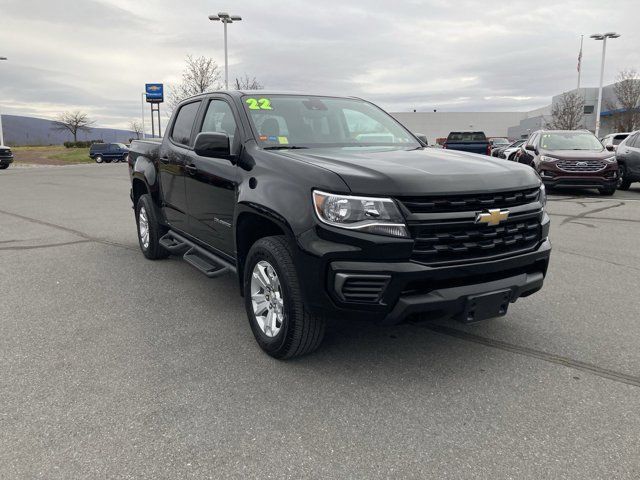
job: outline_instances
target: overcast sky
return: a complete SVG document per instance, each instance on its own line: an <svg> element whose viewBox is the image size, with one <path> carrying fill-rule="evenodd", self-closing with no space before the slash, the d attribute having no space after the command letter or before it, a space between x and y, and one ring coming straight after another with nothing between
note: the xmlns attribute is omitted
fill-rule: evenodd
<svg viewBox="0 0 640 480"><path fill-rule="evenodd" d="M640 0L433 1L241 0L0 0L0 55L10 59L0 63L0 109L5 113L51 118L63 110L80 109L88 112L101 126L126 127L130 120L140 115L140 94L145 82L177 82L187 54L211 56L224 66L222 25L208 21L207 14L225 11L243 16L243 21L229 26L230 76L246 73L257 78L267 89L364 96L391 111L479 111L529 110L549 103L552 95L575 87L577 80L576 64L581 34L585 34L583 61L583 86L597 86L602 43L587 38L592 33L616 30L623 37L608 42L605 83L611 83L619 69L634 67L640 71Z"/></svg>

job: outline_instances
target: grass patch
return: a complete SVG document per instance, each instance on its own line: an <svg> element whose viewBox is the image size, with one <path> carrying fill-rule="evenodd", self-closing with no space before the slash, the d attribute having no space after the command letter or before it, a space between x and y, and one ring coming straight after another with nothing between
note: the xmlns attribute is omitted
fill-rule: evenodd
<svg viewBox="0 0 640 480"><path fill-rule="evenodd" d="M66 148L63 146L27 146L23 147L11 147L17 163L37 164L46 165L58 165L84 163L93 163L94 161L88 157L89 148Z"/></svg>
<svg viewBox="0 0 640 480"><path fill-rule="evenodd" d="M52 153L47 155L47 157L52 159L59 160L71 163L92 163L95 161L88 157L89 152L89 148L67 148L69 149L63 147L62 151L59 153Z"/></svg>

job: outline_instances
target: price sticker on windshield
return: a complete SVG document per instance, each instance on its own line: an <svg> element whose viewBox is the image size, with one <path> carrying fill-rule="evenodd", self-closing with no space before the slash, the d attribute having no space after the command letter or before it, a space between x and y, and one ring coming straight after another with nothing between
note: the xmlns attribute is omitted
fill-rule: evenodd
<svg viewBox="0 0 640 480"><path fill-rule="evenodd" d="M253 98L249 98L245 100L250 110L273 110L270 99L264 98L258 98L260 99Z"/></svg>

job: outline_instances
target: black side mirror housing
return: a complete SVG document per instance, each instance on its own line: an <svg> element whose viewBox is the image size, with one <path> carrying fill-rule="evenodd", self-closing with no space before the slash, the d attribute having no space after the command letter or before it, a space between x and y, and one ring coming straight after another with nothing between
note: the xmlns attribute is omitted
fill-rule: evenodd
<svg viewBox="0 0 640 480"><path fill-rule="evenodd" d="M201 132L196 136L194 147L194 152L198 155L204 157L231 157L230 144L230 140L227 134L215 132Z"/></svg>
<svg viewBox="0 0 640 480"><path fill-rule="evenodd" d="M615 149L614 145L610 144L605 146L606 150L611 151L611 152L615 151Z"/></svg>
<svg viewBox="0 0 640 480"><path fill-rule="evenodd" d="M525 148L526 150L535 152L536 150L535 146L530 144L527 144Z"/></svg>
<svg viewBox="0 0 640 480"><path fill-rule="evenodd" d="M426 135L424 134L418 133L414 133L415 137L425 146L428 146L428 140Z"/></svg>

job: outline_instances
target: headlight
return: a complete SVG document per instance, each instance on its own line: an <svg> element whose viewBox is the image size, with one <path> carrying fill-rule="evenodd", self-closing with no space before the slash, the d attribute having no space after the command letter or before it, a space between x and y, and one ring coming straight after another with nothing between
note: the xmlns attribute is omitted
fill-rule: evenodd
<svg viewBox="0 0 640 480"><path fill-rule="evenodd" d="M616 157L614 156L610 156L612 157L605 158L605 161L611 163L615 163L616 161Z"/></svg>
<svg viewBox="0 0 640 480"><path fill-rule="evenodd" d="M543 208L545 208L547 203L547 198L546 189L544 184L541 184L540 189L540 194L539 198Z"/></svg>
<svg viewBox="0 0 640 480"><path fill-rule="evenodd" d="M403 217L393 200L389 198L363 197L327 193L314 190L313 195L314 209L321 222L336 227L360 231L375 234L399 237L410 237Z"/></svg>
<svg viewBox="0 0 640 480"><path fill-rule="evenodd" d="M545 162L555 162L559 159L552 157L543 155L541 156L540 157L540 161Z"/></svg>

